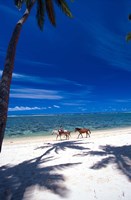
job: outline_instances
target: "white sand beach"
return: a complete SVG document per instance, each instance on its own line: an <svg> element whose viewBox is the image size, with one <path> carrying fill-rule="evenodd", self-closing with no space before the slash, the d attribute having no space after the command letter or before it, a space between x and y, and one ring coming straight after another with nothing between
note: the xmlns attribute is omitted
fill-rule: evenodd
<svg viewBox="0 0 131 200"><path fill-rule="evenodd" d="M101 131L92 131L91 137L77 139L77 133L73 133L69 140L62 139L61 141L55 139L55 135L47 137L38 137L22 139L9 139L4 140L2 151L0 155L0 200L58 200L64 199L71 200L127 200L131 200L131 128L122 128L120 129L113 129Z"/></svg>

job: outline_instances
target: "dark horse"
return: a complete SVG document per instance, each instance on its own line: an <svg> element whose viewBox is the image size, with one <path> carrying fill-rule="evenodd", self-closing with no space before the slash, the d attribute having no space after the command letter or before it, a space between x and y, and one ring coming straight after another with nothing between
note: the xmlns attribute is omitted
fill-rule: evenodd
<svg viewBox="0 0 131 200"><path fill-rule="evenodd" d="M75 132L79 132L78 137L78 139L80 135L81 135L83 139L83 135L81 134L86 133L86 139L88 134L89 138L91 133L90 129L84 128L75 128Z"/></svg>

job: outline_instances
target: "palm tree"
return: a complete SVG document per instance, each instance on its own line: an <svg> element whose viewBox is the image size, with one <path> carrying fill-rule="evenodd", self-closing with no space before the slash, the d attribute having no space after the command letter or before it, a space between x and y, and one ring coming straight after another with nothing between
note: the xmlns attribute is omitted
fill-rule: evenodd
<svg viewBox="0 0 131 200"><path fill-rule="evenodd" d="M14 0L15 4L19 10L20 9L21 9L23 4L25 4L26 8L25 12L21 18L17 23L12 34L8 47L6 56L5 61L4 68L1 79L0 84L0 151L1 153L2 144L4 136L4 134L6 126L8 107L9 101L10 88L14 66L14 62L15 58L16 48L20 34L23 25L29 17L31 10L36 3L37 7L37 11L36 16L39 28L42 30L43 29L44 19L44 15L46 11L52 25L54 26L56 25L55 18L54 7L54 3L56 3L68 17L72 17L71 11L70 10L65 0Z"/></svg>

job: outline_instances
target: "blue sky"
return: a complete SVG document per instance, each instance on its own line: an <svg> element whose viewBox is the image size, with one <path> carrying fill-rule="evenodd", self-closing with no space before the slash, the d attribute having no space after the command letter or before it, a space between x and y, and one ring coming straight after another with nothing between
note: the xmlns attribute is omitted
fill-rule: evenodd
<svg viewBox="0 0 131 200"><path fill-rule="evenodd" d="M122 111L127 112L131 112L131 42L126 42L125 38L127 33L131 31L131 23L128 19L128 14L131 13L131 1L127 0L116 1L110 0L94 0L90 1L86 0L77 0L72 3L68 3L71 9L74 17L70 19L63 14L56 6L56 17L57 25L54 29L51 25L46 15L45 22L43 33L38 28L35 15L36 7L33 9L29 18L23 27L18 44L15 62L13 78L11 87L9 107L9 114L43 114L48 113L105 112ZM0 31L1 35L0 42L0 75L3 69L8 43L15 25L24 12L24 8L18 11L12 2L2 0L0 5L1 21Z"/></svg>

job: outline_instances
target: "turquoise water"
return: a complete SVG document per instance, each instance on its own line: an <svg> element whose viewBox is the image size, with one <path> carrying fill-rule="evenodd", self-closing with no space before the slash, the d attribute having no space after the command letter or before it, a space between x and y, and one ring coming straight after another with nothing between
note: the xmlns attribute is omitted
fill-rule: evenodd
<svg viewBox="0 0 131 200"><path fill-rule="evenodd" d="M36 116L16 116L8 117L7 125L6 130L5 137L13 137L18 138L16 137L31 136L38 136L43 135L41 136L51 135L52 130L55 129L59 129L61 125L64 129L67 129L71 131L74 131L75 127L86 127L91 129L92 130L100 130L114 128L127 127L131 126L131 113L100 113L96 113L94 114L64 114L56 115Z"/></svg>

